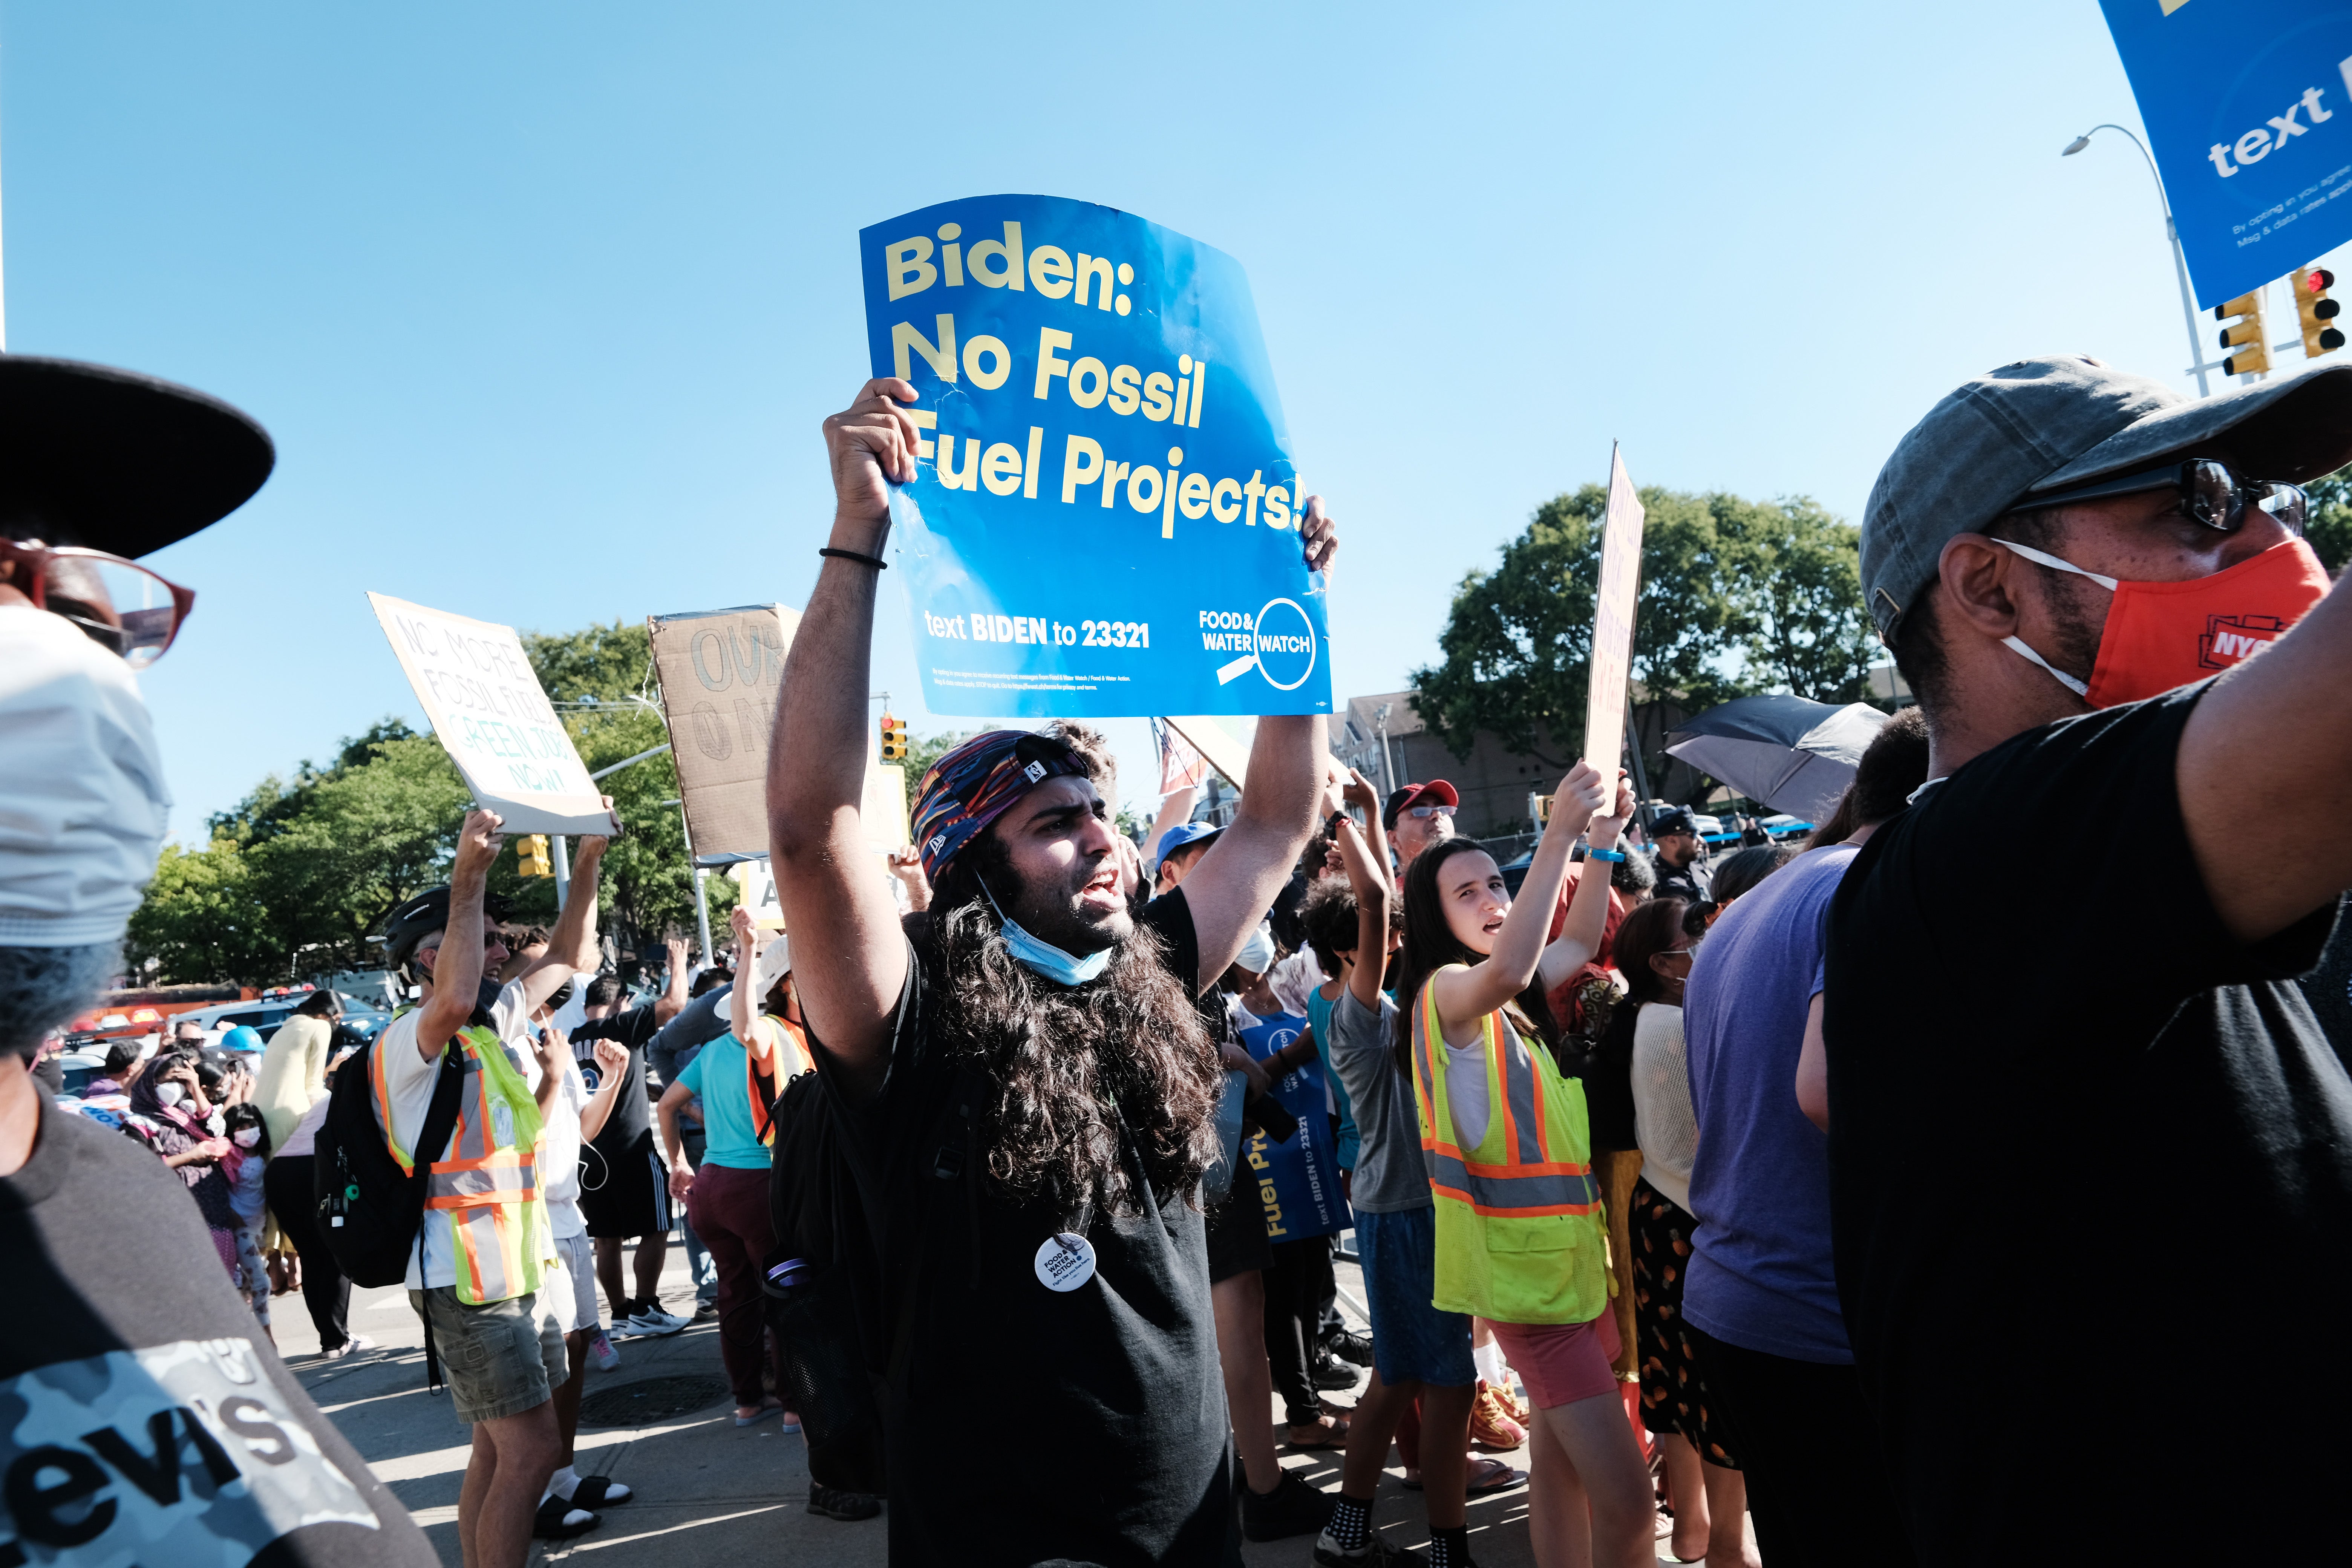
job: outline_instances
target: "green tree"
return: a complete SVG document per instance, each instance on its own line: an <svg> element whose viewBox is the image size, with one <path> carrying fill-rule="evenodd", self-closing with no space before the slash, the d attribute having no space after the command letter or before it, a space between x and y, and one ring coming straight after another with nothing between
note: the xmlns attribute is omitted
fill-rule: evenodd
<svg viewBox="0 0 2352 1568"><path fill-rule="evenodd" d="M1859 574L1859 530L1831 516L1807 498L1774 503L1737 503L1717 512L1725 528L1738 537L1748 568L1736 577L1732 595L1747 627L1743 641L1747 679L1765 689L1784 688L1801 696L1839 704L1865 700L1868 672L1881 646L1866 612Z"/></svg>
<svg viewBox="0 0 2352 1568"><path fill-rule="evenodd" d="M278 980L285 973L284 948L253 888L250 869L234 839L218 837L201 849L191 850L166 843L142 902L131 916L125 949L134 973L151 957L158 965L152 977L160 984L226 982L257 986Z"/></svg>
<svg viewBox="0 0 2352 1568"><path fill-rule="evenodd" d="M1491 731L1510 749L1555 768L1580 752L1606 489L1595 483L1542 504L1521 537L1504 546L1497 569L1466 576L1457 589L1440 640L1441 663L1413 671L1417 711L1457 756L1467 757L1477 731ZM1734 497L1693 495L1650 488L1638 492L1646 511L1631 674L1651 689L1679 693L1693 706L1708 706L1751 689L1725 667L1752 628L1735 595L1746 542L1738 528L1726 531L1724 513L1749 507Z"/></svg>
<svg viewBox="0 0 2352 1568"><path fill-rule="evenodd" d="M2330 574L2340 572L2352 558L2352 468L2344 469L2305 486L2309 502L2305 536Z"/></svg>
<svg viewBox="0 0 2352 1568"><path fill-rule="evenodd" d="M1821 701L1859 700L1875 649L1860 588L1857 531L1805 498L1759 502L1720 492L1699 494L1646 488L1639 492L1645 513L1631 675L1647 689L1695 710L1758 691L1782 688ZM1478 731L1492 731L1512 751L1559 768L1584 749L1583 721L1607 490L1597 483L1544 503L1521 536L1504 546L1496 570L1469 574L1457 590L1440 642L1441 662L1413 672L1417 711L1455 754L1466 758Z"/></svg>

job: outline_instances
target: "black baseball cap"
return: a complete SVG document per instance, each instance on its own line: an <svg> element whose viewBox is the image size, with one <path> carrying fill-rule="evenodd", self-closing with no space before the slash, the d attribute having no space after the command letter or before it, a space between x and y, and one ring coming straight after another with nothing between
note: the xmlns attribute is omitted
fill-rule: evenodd
<svg viewBox="0 0 2352 1568"><path fill-rule="evenodd" d="M1384 805L1382 818L1383 827L1392 829L1402 812L1408 808L1424 802L1458 807L1459 798L1454 786L1443 779L1402 786L1391 793Z"/></svg>
<svg viewBox="0 0 2352 1568"><path fill-rule="evenodd" d="M1939 401L1898 443L1873 486L1861 531L1860 566L1866 600L1882 638L1891 642L1903 616L1937 576L1942 547L1960 532L1979 531L2034 495L2151 466L2171 455L2212 443L2244 478L2301 483L2352 462L2352 364L2325 365L2200 399L2084 355L2023 359L1976 376Z"/></svg>
<svg viewBox="0 0 2352 1568"><path fill-rule="evenodd" d="M1672 834L1690 834L1697 837L1697 829L1692 815L1687 808L1676 807L1659 814L1651 824L1649 833L1653 838Z"/></svg>

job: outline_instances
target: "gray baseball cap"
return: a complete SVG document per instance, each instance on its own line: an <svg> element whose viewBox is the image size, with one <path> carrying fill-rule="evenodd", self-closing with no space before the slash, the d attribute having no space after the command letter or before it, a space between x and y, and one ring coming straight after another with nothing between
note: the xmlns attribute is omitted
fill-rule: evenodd
<svg viewBox="0 0 2352 1568"><path fill-rule="evenodd" d="M2246 478L2303 482L2352 462L2352 363L2319 366L2207 398L2190 398L2161 382L2121 373L2089 356L2066 355L2019 361L1973 378L1942 399L1902 439L1874 481L1861 532L1861 574L1871 613L1883 639L1892 642L1898 621L1937 575L1940 552L1957 533L1980 531L2034 495L2137 468L2209 443Z"/></svg>

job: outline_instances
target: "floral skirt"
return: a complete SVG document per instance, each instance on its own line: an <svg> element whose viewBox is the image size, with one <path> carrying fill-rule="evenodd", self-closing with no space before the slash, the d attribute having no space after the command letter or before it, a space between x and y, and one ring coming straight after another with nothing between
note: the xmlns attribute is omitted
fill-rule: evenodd
<svg viewBox="0 0 2352 1568"><path fill-rule="evenodd" d="M1705 1460L1733 1470L1740 1467L1728 1450L1719 1421L1711 1418L1707 1393L1681 1310L1685 1275L1692 1254L1691 1237L1698 1222L1644 1180L1636 1182L1629 1206L1642 1416L1644 1426L1654 1436L1678 1434L1688 1439Z"/></svg>

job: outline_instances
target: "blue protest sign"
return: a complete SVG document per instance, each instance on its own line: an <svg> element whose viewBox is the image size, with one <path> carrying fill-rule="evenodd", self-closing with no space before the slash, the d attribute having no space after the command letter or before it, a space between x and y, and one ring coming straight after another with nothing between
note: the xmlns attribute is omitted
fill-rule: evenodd
<svg viewBox="0 0 2352 1568"><path fill-rule="evenodd" d="M2103 0L2103 6L2159 164L2199 302L2210 308L2305 266L2351 237L2352 234L2352 8L2299 0Z"/></svg>
<svg viewBox="0 0 2352 1568"><path fill-rule="evenodd" d="M1259 1191L1270 1239L1279 1242L1335 1234L1352 1226L1352 1218L1341 1189L1335 1141L1329 1122L1326 1089L1319 1063L1312 1060L1276 1082L1272 1096L1297 1119L1298 1130L1292 1137L1278 1143L1260 1131L1243 1142L1243 1162ZM1263 1060L1298 1038L1307 1020L1278 1014L1241 1033L1242 1042L1254 1059Z"/></svg>
<svg viewBox="0 0 2352 1568"><path fill-rule="evenodd" d="M917 480L893 493L894 542L912 607L914 641L927 706L940 714L1093 717L1328 712L1329 663L1322 580L1305 569L1297 525L1302 501L1276 388L1242 268L1223 253L1114 208L1042 195L993 195L940 204L863 229L860 239L873 373L911 381L925 439Z"/></svg>

